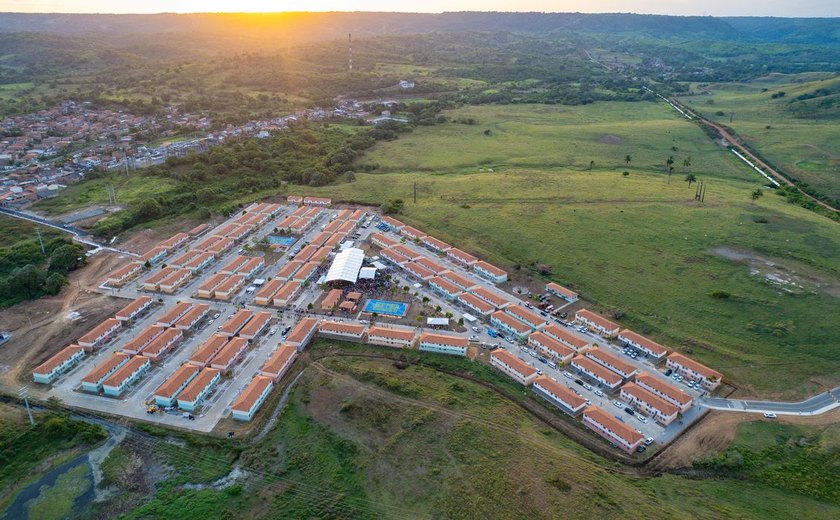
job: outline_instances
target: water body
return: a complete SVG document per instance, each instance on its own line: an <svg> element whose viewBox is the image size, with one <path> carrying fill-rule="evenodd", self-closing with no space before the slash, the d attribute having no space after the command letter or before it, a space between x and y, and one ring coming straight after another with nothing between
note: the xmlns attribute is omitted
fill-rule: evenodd
<svg viewBox="0 0 840 520"><path fill-rule="evenodd" d="M59 477L81 465L87 466L86 478L92 480L92 473L87 454L83 454L70 461L55 468L43 476L36 482L26 487L18 493L14 501L5 512L3 518L5 520L25 520L30 518L28 507L30 502L36 500L44 490L48 489L55 485ZM72 512L79 512L91 502L95 495L94 487L92 481L86 492L75 500Z"/></svg>
<svg viewBox="0 0 840 520"><path fill-rule="evenodd" d="M2 517L3 520L24 520L29 519L38 520L29 516L29 506L31 502L38 499L42 493L55 486L60 477L74 470L78 467L83 465L87 468L83 476L91 483L86 488L85 492L75 499L71 510L67 516L75 516L85 511L93 502L106 500L110 495L106 490L101 490L99 486L102 479L101 465L113 448L119 444L125 436L125 430L106 426L111 435L103 444L55 468L43 476L36 482L26 487L20 491Z"/></svg>
<svg viewBox="0 0 840 520"><path fill-rule="evenodd" d="M278 235L269 235L267 238L269 243L272 245L278 245L282 246L287 247L293 244L297 239L293 237L282 236Z"/></svg>

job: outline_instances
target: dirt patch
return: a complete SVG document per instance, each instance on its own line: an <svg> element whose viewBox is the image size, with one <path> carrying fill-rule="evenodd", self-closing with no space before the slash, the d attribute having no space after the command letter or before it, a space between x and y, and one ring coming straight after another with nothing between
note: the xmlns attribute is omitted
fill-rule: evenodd
<svg viewBox="0 0 840 520"><path fill-rule="evenodd" d="M712 411L702 421L680 438L659 457L651 463L651 469L658 470L667 470L688 467L696 460L717 455L726 450L731 444L735 438L739 425L746 422L764 420L759 414L752 414L717 411ZM776 421L788 424L797 424L817 426L840 423L840 409L836 409L831 412L816 416L780 416Z"/></svg>
<svg viewBox="0 0 840 520"><path fill-rule="evenodd" d="M70 275L69 282L58 295L16 305L0 313L0 329L12 331L13 338L0 349L0 385L14 389L31 382L29 371L68 344L70 340L78 337L126 305L127 300L104 295L93 291L114 264L124 262L117 254L102 253L93 257L88 265Z"/></svg>
<svg viewBox="0 0 840 520"><path fill-rule="evenodd" d="M768 257L754 251L726 246L719 246L712 249L711 253L715 255L749 267L751 275L762 278L765 283L771 284L786 292L797 294L807 292L821 292L828 295L840 298L840 280L834 279L792 260L782 260Z"/></svg>
<svg viewBox="0 0 840 520"><path fill-rule="evenodd" d="M599 138L599 142L605 144L616 145L621 144L622 140L620 137L614 135L606 134Z"/></svg>

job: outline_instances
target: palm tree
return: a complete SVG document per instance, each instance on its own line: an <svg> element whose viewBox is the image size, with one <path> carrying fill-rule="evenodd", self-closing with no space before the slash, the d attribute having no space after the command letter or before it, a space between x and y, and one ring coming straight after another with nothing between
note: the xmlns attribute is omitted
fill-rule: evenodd
<svg viewBox="0 0 840 520"><path fill-rule="evenodd" d="M624 159L627 168L630 164L632 160L631 155L627 154Z"/></svg>
<svg viewBox="0 0 840 520"><path fill-rule="evenodd" d="M686 175L685 179L688 184L689 188L692 184L698 180L694 174L689 174L687 175Z"/></svg>
<svg viewBox="0 0 840 520"><path fill-rule="evenodd" d="M756 189L751 193L751 197L753 201L755 201L763 196L763 190L759 188L757 189Z"/></svg>
<svg viewBox="0 0 840 520"><path fill-rule="evenodd" d="M690 156L688 157L686 157L683 161L684 170L686 173L688 169L691 165L691 160Z"/></svg>
<svg viewBox="0 0 840 520"><path fill-rule="evenodd" d="M666 162L667 167L672 167L674 163L674 157L670 155Z"/></svg>
<svg viewBox="0 0 840 520"><path fill-rule="evenodd" d="M594 160L591 160L590 163L589 168L590 174L592 170L592 169L594 166Z"/></svg>
<svg viewBox="0 0 840 520"><path fill-rule="evenodd" d="M670 183L672 172L673 174L674 168L673 166L669 166L668 177L668 183Z"/></svg>

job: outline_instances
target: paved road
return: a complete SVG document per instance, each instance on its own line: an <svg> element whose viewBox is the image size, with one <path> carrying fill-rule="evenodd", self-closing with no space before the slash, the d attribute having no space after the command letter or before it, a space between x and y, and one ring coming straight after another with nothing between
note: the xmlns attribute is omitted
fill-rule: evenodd
<svg viewBox="0 0 840 520"><path fill-rule="evenodd" d="M78 242L82 243L91 247L138 257L141 256L132 252L111 247L100 244L91 239L88 232L80 228L64 224L58 221L54 221L25 212L18 211L7 208L0 208L0 213L5 215L56 229L73 235L73 239Z"/></svg>
<svg viewBox="0 0 840 520"><path fill-rule="evenodd" d="M818 415L836 408L840 407L840 387L822 393L800 402L782 402L747 400L712 398L702 399L698 402L703 407L717 410L756 413L772 412L781 415Z"/></svg>

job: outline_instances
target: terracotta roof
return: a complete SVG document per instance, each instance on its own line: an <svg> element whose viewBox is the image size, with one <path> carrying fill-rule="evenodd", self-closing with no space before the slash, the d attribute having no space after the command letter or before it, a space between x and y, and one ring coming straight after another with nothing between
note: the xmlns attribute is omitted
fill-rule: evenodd
<svg viewBox="0 0 840 520"><path fill-rule="evenodd" d="M681 390L669 384L650 374L645 373L641 373L635 377L636 384L642 384L648 387L652 388L684 406L693 400L692 396Z"/></svg>
<svg viewBox="0 0 840 520"><path fill-rule="evenodd" d="M222 283L230 276L222 273L217 273L208 278L203 284L199 286L198 290L203 291L210 291L214 289Z"/></svg>
<svg viewBox="0 0 840 520"><path fill-rule="evenodd" d="M103 382L103 386L117 386L123 382L134 372L140 367L147 363L149 359L143 356L136 356L131 358L128 362L123 365L107 379Z"/></svg>
<svg viewBox="0 0 840 520"><path fill-rule="evenodd" d="M304 262L299 260L292 260L283 266L278 272L275 278L280 278L287 279L291 276L304 265Z"/></svg>
<svg viewBox="0 0 840 520"><path fill-rule="evenodd" d="M188 310L192 308L193 304L189 302L180 302L168 310L162 317L158 319L156 323L166 326L168 326L185 314Z"/></svg>
<svg viewBox="0 0 840 520"><path fill-rule="evenodd" d="M233 273L237 271L240 268L248 261L249 257L241 255L238 255L232 259L229 263L224 266L221 270L222 271Z"/></svg>
<svg viewBox="0 0 840 520"><path fill-rule="evenodd" d="M219 373L218 370L211 368L203 368L200 372L187 386L178 396L178 401L189 402L194 401L201 393L213 380Z"/></svg>
<svg viewBox="0 0 840 520"><path fill-rule="evenodd" d="M364 333L366 326L361 324L330 321L322 321L319 325L319 332L324 333L338 333L360 335Z"/></svg>
<svg viewBox="0 0 840 520"><path fill-rule="evenodd" d="M201 369L195 365L185 364L177 368L164 383L159 386L153 395L169 398L174 397L176 392L182 387L185 382L193 377Z"/></svg>
<svg viewBox="0 0 840 520"><path fill-rule="evenodd" d="M505 312L514 316L534 327L536 327L547 322L547 319L521 305L513 305L506 308Z"/></svg>
<svg viewBox="0 0 840 520"><path fill-rule="evenodd" d="M40 374L47 374L64 363L80 351L84 351L84 349L77 345L69 345L48 359L34 370L33 373Z"/></svg>
<svg viewBox="0 0 840 520"><path fill-rule="evenodd" d="M440 273L447 270L445 266L428 258L424 256L425 257L418 258L415 262L431 270L435 273Z"/></svg>
<svg viewBox="0 0 840 520"><path fill-rule="evenodd" d="M497 311L491 314L491 318L494 318L520 333L521 334L531 332L532 329L526 325L522 322L511 316L503 311Z"/></svg>
<svg viewBox="0 0 840 520"><path fill-rule="evenodd" d="M490 273L495 276L502 276L508 274L503 270L495 266L484 261L477 261L473 268L479 268Z"/></svg>
<svg viewBox="0 0 840 520"><path fill-rule="evenodd" d="M201 303L195 305L180 318L175 324L176 327L181 326L189 326L209 312L210 306L207 304Z"/></svg>
<svg viewBox="0 0 840 520"><path fill-rule="evenodd" d="M250 336L254 336L268 324L272 317L272 313L263 311L260 311L255 313L252 319L240 330L239 334L244 337Z"/></svg>
<svg viewBox="0 0 840 520"><path fill-rule="evenodd" d="M372 233L369 237L370 240L373 241L375 240L381 243L386 245L386 247L398 244L400 242L397 240L380 233Z"/></svg>
<svg viewBox="0 0 840 520"><path fill-rule="evenodd" d="M109 279L120 279L125 277L129 275L132 271L138 270L142 268L142 262L131 262L123 266L110 273L108 276Z"/></svg>
<svg viewBox="0 0 840 520"><path fill-rule="evenodd" d="M259 376L254 377L234 402L231 408L236 411L249 412L255 403L268 387L274 385L269 377Z"/></svg>
<svg viewBox="0 0 840 520"><path fill-rule="evenodd" d="M477 257L457 248L453 247L446 252L447 256L453 257L462 261L466 263L473 263L478 261Z"/></svg>
<svg viewBox="0 0 840 520"><path fill-rule="evenodd" d="M174 274L178 269L173 267L165 267L159 271L148 278L146 280L144 283L149 284L154 284L158 283Z"/></svg>
<svg viewBox="0 0 840 520"><path fill-rule="evenodd" d="M222 347L220 351L211 359L210 364L213 365L219 365L226 368L248 345L247 339L240 337L234 337Z"/></svg>
<svg viewBox="0 0 840 520"><path fill-rule="evenodd" d="M290 281L285 284L274 294L273 298L276 300L280 300L282 301L287 300L295 295L300 288L302 284L297 281Z"/></svg>
<svg viewBox="0 0 840 520"><path fill-rule="evenodd" d="M228 341L228 337L218 334L214 334L195 350L189 359L192 362L196 364L205 365L215 356Z"/></svg>
<svg viewBox="0 0 840 520"><path fill-rule="evenodd" d="M148 305L152 302L152 298L148 296L143 295L138 297L122 309L115 314L116 318L123 317L128 318L141 309Z"/></svg>
<svg viewBox="0 0 840 520"><path fill-rule="evenodd" d="M667 416L671 416L679 411L678 407L666 401L660 397L641 387L631 382L632 383L627 383L621 387L621 391L627 393L648 404L655 409Z"/></svg>
<svg viewBox="0 0 840 520"><path fill-rule="evenodd" d="M576 317L579 316L584 318L608 330L615 330L621 328L618 324L607 319L600 315L585 309L580 310L576 311Z"/></svg>
<svg viewBox="0 0 840 520"><path fill-rule="evenodd" d="M176 269L174 273L159 282L161 286L168 286L179 283L181 281L186 278L188 278L193 274L187 269Z"/></svg>
<svg viewBox="0 0 840 520"><path fill-rule="evenodd" d="M155 338L151 342L147 347L143 349L142 354L151 357L156 358L174 342L178 340L184 334L180 329L168 328Z"/></svg>
<svg viewBox="0 0 840 520"><path fill-rule="evenodd" d="M563 359L568 356L572 356L575 354L575 350L563 344L557 340L540 331L529 334L529 342L533 340L541 344L546 348L554 352Z"/></svg>
<svg viewBox="0 0 840 520"><path fill-rule="evenodd" d="M459 336L441 334L426 332L420 334L420 343L425 342L441 344L462 347L469 347L469 339Z"/></svg>
<svg viewBox="0 0 840 520"><path fill-rule="evenodd" d="M501 361L525 377L528 377L537 373L537 369L529 365L504 349L498 349L491 352L491 357Z"/></svg>
<svg viewBox="0 0 840 520"><path fill-rule="evenodd" d="M331 289L323 299L321 303L321 309L330 309L338 303L341 298L342 294L342 289Z"/></svg>
<svg viewBox="0 0 840 520"><path fill-rule="evenodd" d="M416 335L415 330L400 329L372 326L368 331L368 337L376 336L390 338L403 341L408 341L413 340Z"/></svg>
<svg viewBox="0 0 840 520"><path fill-rule="evenodd" d="M276 278L266 283L260 290L256 292L255 297L258 298L271 298L285 283L285 279Z"/></svg>
<svg viewBox="0 0 840 520"><path fill-rule="evenodd" d="M477 282L459 274L453 271L444 271L439 274L439 276L459 286L465 290L470 288L478 284Z"/></svg>
<svg viewBox="0 0 840 520"><path fill-rule="evenodd" d="M575 410L582 406L586 403L586 399L576 394L572 390L552 379L544 375L537 377L534 381L534 385L537 385L557 396L574 410Z"/></svg>
<svg viewBox="0 0 840 520"><path fill-rule="evenodd" d="M436 276L428 280L429 284L433 284L444 291L450 294L457 294L463 292L463 289L451 282L445 279L440 276Z"/></svg>
<svg viewBox="0 0 840 520"><path fill-rule="evenodd" d="M562 342L568 343L578 350L591 344L591 342L577 335L563 327L551 323L546 327L544 328L542 332Z"/></svg>
<svg viewBox="0 0 840 520"><path fill-rule="evenodd" d="M404 235L409 235L421 239L427 235L423 231L413 227L409 226L404 226L399 232Z"/></svg>
<svg viewBox="0 0 840 520"><path fill-rule="evenodd" d="M573 358L570 363L579 367L597 376L607 382L612 386L623 381L621 376L592 360L582 356L578 356Z"/></svg>
<svg viewBox="0 0 840 520"><path fill-rule="evenodd" d="M423 242L439 250L445 250L451 248L451 246L445 242L434 237L430 236L423 237Z"/></svg>
<svg viewBox="0 0 840 520"><path fill-rule="evenodd" d="M614 371L624 375L625 377L637 371L637 367L620 359L613 355L599 348L594 348L585 352L585 355L597 361L599 360L608 365L614 367Z"/></svg>
<svg viewBox="0 0 840 520"><path fill-rule="evenodd" d="M498 308L502 307L506 304L510 303L509 299L483 287L479 286L471 289L471 293L489 302L493 305Z"/></svg>
<svg viewBox="0 0 840 520"><path fill-rule="evenodd" d="M185 233L178 233L160 243L160 245L166 247L170 248L189 239L189 235Z"/></svg>
<svg viewBox="0 0 840 520"><path fill-rule="evenodd" d="M578 298L579 294L575 292L558 284L553 282L546 283L546 289L562 294L569 298Z"/></svg>
<svg viewBox="0 0 840 520"><path fill-rule="evenodd" d="M693 370L707 379L717 378L715 379L719 381L724 377L721 373L703 365L698 362L679 353L672 353L667 359L677 363L680 365Z"/></svg>
<svg viewBox="0 0 840 520"><path fill-rule="evenodd" d="M584 411L584 415L598 423L606 427L618 437L624 440L631 445L635 444L642 440L644 436L631 427L615 418L607 412L596 406L589 406Z"/></svg>
<svg viewBox="0 0 840 520"><path fill-rule="evenodd" d="M142 262L149 261L154 258L161 254L167 254L168 248L160 246L156 246L151 249L141 256L140 259Z"/></svg>
<svg viewBox="0 0 840 520"><path fill-rule="evenodd" d="M294 343L298 343L303 342L305 338L318 324L318 320L310 317L304 318L295 326L287 337L287 342Z"/></svg>
<svg viewBox="0 0 840 520"><path fill-rule="evenodd" d="M625 329L619 333L620 338L622 337L642 346L656 355L660 356L668 353L668 349L658 343L647 338L628 329Z"/></svg>
<svg viewBox="0 0 840 520"><path fill-rule="evenodd" d="M260 369L261 372L274 375L279 374L290 361L293 358L297 356L297 350L294 346L283 344L281 344L276 351L263 365Z"/></svg>
<svg viewBox="0 0 840 520"><path fill-rule="evenodd" d="M476 307L479 311L483 313L489 313L495 310L494 306L479 298L473 294L469 293L461 293L457 298L473 307Z"/></svg>
<svg viewBox="0 0 840 520"><path fill-rule="evenodd" d="M214 290L220 293L227 293L236 290L244 284L245 278L243 275L235 274L230 276L217 286Z"/></svg>
<svg viewBox="0 0 840 520"><path fill-rule="evenodd" d="M410 272L422 279L432 277L435 273L422 265L415 262L406 262L403 267L405 270Z"/></svg>
<svg viewBox="0 0 840 520"><path fill-rule="evenodd" d="M233 335L239 331L253 316L255 312L245 309L241 309L224 323L220 329L219 328L220 333Z"/></svg>
<svg viewBox="0 0 840 520"><path fill-rule="evenodd" d="M89 383L96 383L117 366L130 358L130 356L121 352L116 352L110 357L108 359L94 367L81 381Z"/></svg>
<svg viewBox="0 0 840 520"><path fill-rule="evenodd" d="M157 337L165 331L166 327L157 325L153 325L146 328L124 345L123 351L134 354L138 353L150 343L153 339Z"/></svg>
<svg viewBox="0 0 840 520"><path fill-rule="evenodd" d="M116 326L118 329L122 323L114 318L108 318L77 340L81 343L92 343L96 341L96 339L104 334L109 330Z"/></svg>

